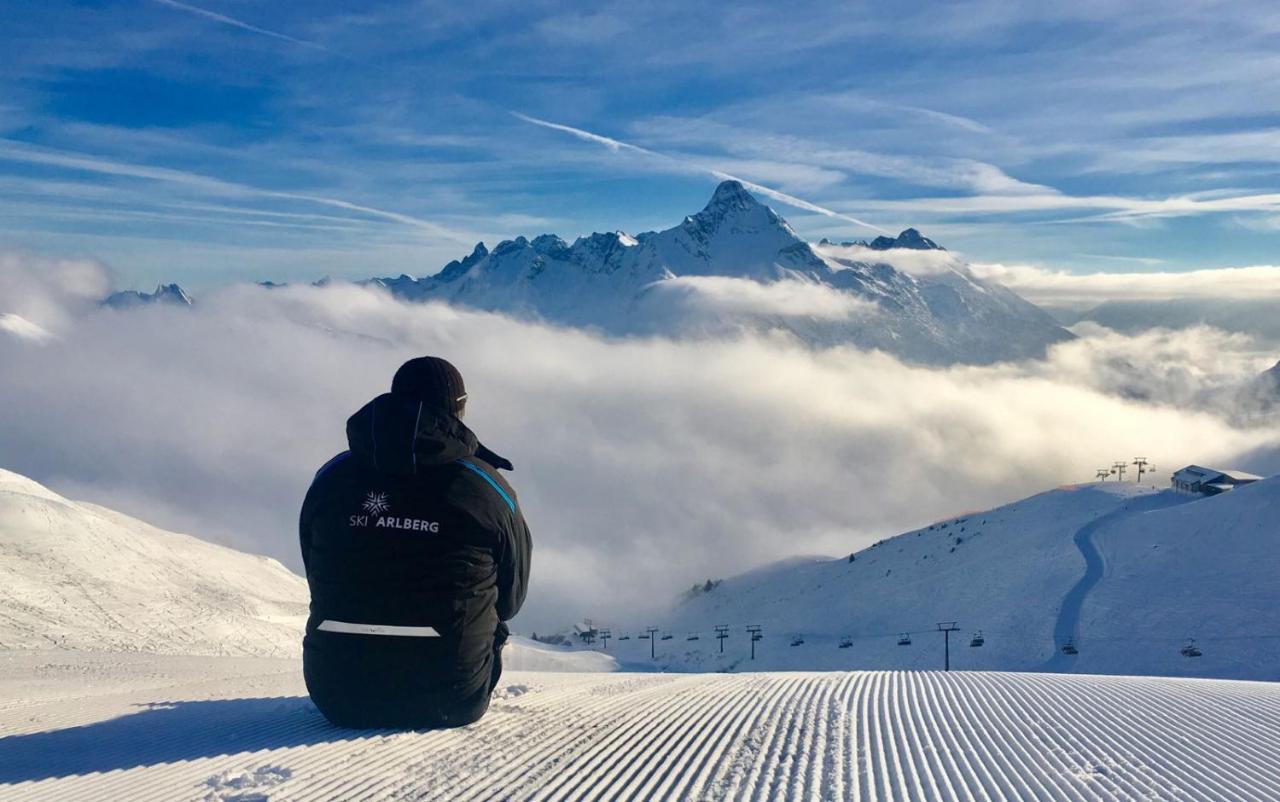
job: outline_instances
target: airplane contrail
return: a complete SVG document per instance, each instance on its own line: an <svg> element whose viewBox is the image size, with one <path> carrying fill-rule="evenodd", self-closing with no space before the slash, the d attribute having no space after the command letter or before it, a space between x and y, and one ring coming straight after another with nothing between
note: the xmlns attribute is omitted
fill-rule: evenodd
<svg viewBox="0 0 1280 802"><path fill-rule="evenodd" d="M333 55L343 55L322 45L250 24L232 17L175 0L154 0L154 2L176 9L207 18L211 20L290 43L324 52Z"/></svg>
<svg viewBox="0 0 1280 802"><path fill-rule="evenodd" d="M736 180L748 189L794 207L853 223L861 227L887 234L892 232L878 226L769 187L684 159L678 158L619 140L574 127L549 121L512 111L512 115L523 121L546 128L566 133L579 139L601 145L615 152L626 150L676 165L684 172L692 171L707 174L722 180Z"/></svg>

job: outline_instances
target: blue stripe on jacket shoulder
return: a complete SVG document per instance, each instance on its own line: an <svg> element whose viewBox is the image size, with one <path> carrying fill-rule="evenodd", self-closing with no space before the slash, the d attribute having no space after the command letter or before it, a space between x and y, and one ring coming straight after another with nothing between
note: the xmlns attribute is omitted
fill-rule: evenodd
<svg viewBox="0 0 1280 802"><path fill-rule="evenodd" d="M513 514L516 510L516 505L514 501L506 491L491 477L482 469L472 463L465 460L459 460L456 462L482 478L497 492Z"/></svg>
<svg viewBox="0 0 1280 802"><path fill-rule="evenodd" d="M323 465L321 467L316 473L313 480L318 478L331 468L352 455L349 450L338 454Z"/></svg>

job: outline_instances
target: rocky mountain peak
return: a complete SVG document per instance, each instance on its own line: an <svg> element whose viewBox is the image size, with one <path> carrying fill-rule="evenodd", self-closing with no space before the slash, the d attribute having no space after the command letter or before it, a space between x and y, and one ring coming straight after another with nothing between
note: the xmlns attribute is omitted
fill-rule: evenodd
<svg viewBox="0 0 1280 802"><path fill-rule="evenodd" d="M734 180L726 180L719 184L701 214L720 212L725 212L731 210L747 210L763 206L745 188L741 182Z"/></svg>
<svg viewBox="0 0 1280 802"><path fill-rule="evenodd" d="M865 245L876 250L886 250L898 248L916 250L946 250L934 241L924 236L915 228L908 228L903 231L895 238L880 235Z"/></svg>
<svg viewBox="0 0 1280 802"><path fill-rule="evenodd" d="M120 309L157 303L184 306L190 306L194 303L192 297L176 283L170 284L159 284L153 293L146 293L135 290L129 290L116 292L107 297L102 303L107 306Z"/></svg>

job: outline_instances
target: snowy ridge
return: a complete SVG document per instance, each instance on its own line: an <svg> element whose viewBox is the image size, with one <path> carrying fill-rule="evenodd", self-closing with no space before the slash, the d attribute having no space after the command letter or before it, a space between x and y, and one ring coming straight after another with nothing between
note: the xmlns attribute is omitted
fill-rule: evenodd
<svg viewBox="0 0 1280 802"><path fill-rule="evenodd" d="M943 666L943 640L936 623L957 620L962 630L951 635L952 668L1265 679L1280 678L1280 480L1278 476L1207 499L1106 482L1059 489L992 510L968 514L889 539L848 558L787 562L731 578L679 605L661 627L672 638L656 643L657 665L673 670L876 669L934 669ZM649 641L633 639L610 648L627 665L651 665ZM746 624L764 626L755 661L750 661ZM722 656L712 628L719 623L732 627ZM1179 652L1194 637L1204 654L1190 659ZM614 625L614 632L636 632L650 621ZM1070 637L1080 653L1066 656L1060 649ZM983 646L968 646L978 629L984 634ZM911 645L899 646L902 633L909 633Z"/></svg>
<svg viewBox="0 0 1280 802"><path fill-rule="evenodd" d="M58 647L88 650L134 650L176 654L293 655L298 653L309 600L305 582L276 561L218 546L189 536L167 532L106 508L70 501L24 477L0 469L0 648Z"/></svg>
<svg viewBox="0 0 1280 802"><path fill-rule="evenodd" d="M117 662L31 654L7 662L5 676L28 685L39 676L45 698L0 708L0 800L181 800L312 799L547 800L1052 799L1061 801L1142 799L1268 800L1280 797L1280 686L1271 683L1026 674L885 672L714 675L507 674L484 720L462 729L430 732L361 732L331 728L306 700L293 662L125 657Z"/></svg>
<svg viewBox="0 0 1280 802"><path fill-rule="evenodd" d="M965 265L911 228L893 240L858 247L873 260L854 258L840 246L815 248L800 238L783 219L733 180L721 183L704 209L672 228L631 237L620 232L590 235L569 243L554 235L508 240L489 250L481 242L468 257L449 263L436 276L373 279L369 282L407 300L436 300L624 335L721 336L745 331L784 330L815 346L846 344L883 350L911 360L932 363L983 363L1043 356L1046 347L1073 337L1045 312L1003 287L976 277ZM911 255L943 253L937 269L912 275L893 266L891 253Z"/></svg>
<svg viewBox="0 0 1280 802"><path fill-rule="evenodd" d="M511 636L503 652L504 670L531 672L610 672L619 670L618 662L611 656L603 653L588 651L574 651L543 644L521 636Z"/></svg>

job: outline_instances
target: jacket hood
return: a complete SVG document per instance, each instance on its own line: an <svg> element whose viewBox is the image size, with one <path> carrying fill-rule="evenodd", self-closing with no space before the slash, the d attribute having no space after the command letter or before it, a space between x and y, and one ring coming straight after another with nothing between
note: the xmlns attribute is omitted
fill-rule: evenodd
<svg viewBox="0 0 1280 802"><path fill-rule="evenodd" d="M406 475L468 457L477 456L495 467L511 470L511 463L480 444L475 434L455 415L386 392L376 397L349 418L346 429L349 446L353 453L367 460L378 470L391 474Z"/></svg>

